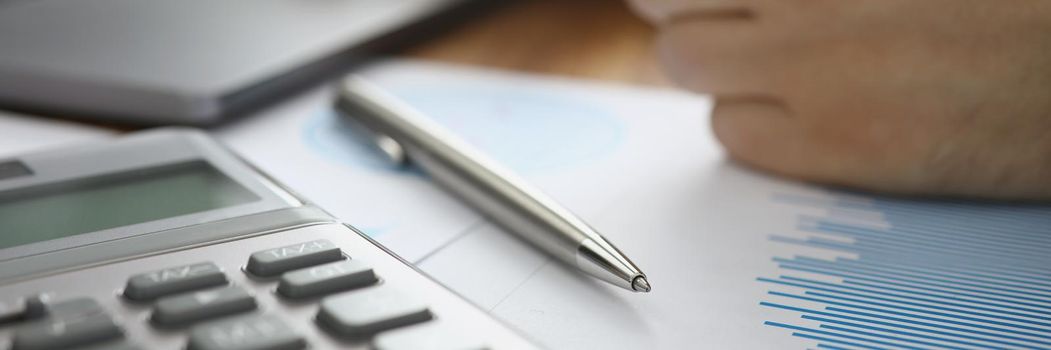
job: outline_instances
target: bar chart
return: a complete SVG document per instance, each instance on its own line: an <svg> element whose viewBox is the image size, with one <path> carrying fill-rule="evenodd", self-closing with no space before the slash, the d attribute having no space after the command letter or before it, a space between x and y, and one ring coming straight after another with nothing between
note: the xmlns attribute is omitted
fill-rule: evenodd
<svg viewBox="0 0 1051 350"><path fill-rule="evenodd" d="M821 214L800 214L795 234L773 234L770 239L781 244L832 253L819 257L803 254L773 258L780 275L759 277L756 281L769 285L768 298L759 304L787 316L799 315L794 321L768 320L765 325L780 328L792 336L811 340L821 349L1051 349L1051 206L984 203L943 200L913 200L851 196L829 198L777 195L774 200L785 205L815 209Z"/></svg>

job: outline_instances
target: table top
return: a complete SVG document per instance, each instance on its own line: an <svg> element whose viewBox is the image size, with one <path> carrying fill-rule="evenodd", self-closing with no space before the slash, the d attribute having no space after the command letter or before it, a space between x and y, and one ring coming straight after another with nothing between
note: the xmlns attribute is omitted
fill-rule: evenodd
<svg viewBox="0 0 1051 350"><path fill-rule="evenodd" d="M409 57L527 72L623 82L635 84L665 86L670 84L661 72L654 49L654 29L630 11L624 0L523 0L497 6L440 36L403 51Z"/></svg>

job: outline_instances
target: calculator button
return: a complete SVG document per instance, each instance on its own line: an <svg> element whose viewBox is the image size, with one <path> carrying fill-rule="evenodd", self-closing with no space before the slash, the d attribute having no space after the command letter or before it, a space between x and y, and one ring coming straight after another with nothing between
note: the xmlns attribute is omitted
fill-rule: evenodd
<svg viewBox="0 0 1051 350"><path fill-rule="evenodd" d="M100 304L95 300L91 298L76 298L48 304L45 304L46 311L44 313L51 317L60 318L67 318L90 314L96 314L104 312Z"/></svg>
<svg viewBox="0 0 1051 350"><path fill-rule="evenodd" d="M299 298L315 296L374 284L377 280L372 268L357 260L347 260L291 271L283 274L278 285L277 292L283 296L290 298Z"/></svg>
<svg viewBox="0 0 1051 350"><path fill-rule="evenodd" d="M342 259L342 251L331 242L323 239L255 252L252 254L246 267L247 271L254 275L265 277L275 276L288 271L320 264L336 261Z"/></svg>
<svg viewBox="0 0 1051 350"><path fill-rule="evenodd" d="M91 313L59 317L55 316L20 327L15 330L12 345L12 350L63 349L91 344L116 339L122 336L122 332L109 316L104 313Z"/></svg>
<svg viewBox="0 0 1051 350"><path fill-rule="evenodd" d="M48 309L41 295L36 295L34 296L27 297L23 299L22 310L22 318L26 320L33 320L42 318L48 314Z"/></svg>
<svg viewBox="0 0 1051 350"><path fill-rule="evenodd" d="M151 301L160 297L199 289L223 285L227 283L226 277L218 266L210 262L202 262L193 264L163 269L132 276L127 282L124 292L126 298L138 301Z"/></svg>
<svg viewBox="0 0 1051 350"><path fill-rule="evenodd" d="M319 322L338 335L352 337L365 336L385 330L409 325L430 320L432 316L427 306L386 286L380 286L362 290L343 293L325 298L321 303L321 307L317 317Z"/></svg>
<svg viewBox="0 0 1051 350"><path fill-rule="evenodd" d="M257 306L256 302L250 294L240 287L225 287L216 289L205 290L163 298L157 301L153 308L152 321L159 326L179 326L207 319L254 310Z"/></svg>
<svg viewBox="0 0 1051 350"><path fill-rule="evenodd" d="M190 332L188 350L299 350L307 347L306 341L278 317L271 315L249 315L234 318L221 320L196 326Z"/></svg>
<svg viewBox="0 0 1051 350"><path fill-rule="evenodd" d="M377 350L481 350L488 349L483 343L472 337L467 336L462 333L448 328L442 324L429 323L383 332L374 338L373 347Z"/></svg>
<svg viewBox="0 0 1051 350"><path fill-rule="evenodd" d="M0 324L39 319L47 314L47 308L40 295L36 295L23 298L17 302L0 302Z"/></svg>

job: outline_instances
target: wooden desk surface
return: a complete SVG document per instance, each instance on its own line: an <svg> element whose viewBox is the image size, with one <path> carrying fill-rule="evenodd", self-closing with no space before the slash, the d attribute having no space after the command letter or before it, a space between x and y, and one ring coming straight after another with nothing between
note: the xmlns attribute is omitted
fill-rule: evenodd
<svg viewBox="0 0 1051 350"><path fill-rule="evenodd" d="M404 52L411 57L529 72L616 81L647 85L671 85L661 73L653 47L654 29L630 12L624 0L521 0L495 8L439 37Z"/></svg>

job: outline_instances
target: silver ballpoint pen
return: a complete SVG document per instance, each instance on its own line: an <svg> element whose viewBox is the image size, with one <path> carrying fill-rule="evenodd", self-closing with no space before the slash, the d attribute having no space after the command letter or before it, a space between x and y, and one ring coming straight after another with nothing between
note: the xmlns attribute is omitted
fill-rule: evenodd
<svg viewBox="0 0 1051 350"><path fill-rule="evenodd" d="M336 106L345 116L357 122L374 133L376 143L387 156L398 162L412 162L445 188L504 227L553 256L593 276L628 290L639 292L649 292L651 287L644 273L630 260L596 231L575 215L495 162L490 160L431 120L361 77L352 76L345 79L340 86Z"/></svg>

